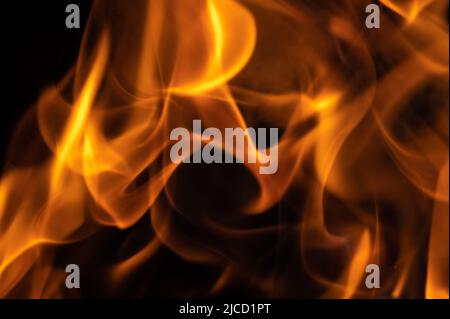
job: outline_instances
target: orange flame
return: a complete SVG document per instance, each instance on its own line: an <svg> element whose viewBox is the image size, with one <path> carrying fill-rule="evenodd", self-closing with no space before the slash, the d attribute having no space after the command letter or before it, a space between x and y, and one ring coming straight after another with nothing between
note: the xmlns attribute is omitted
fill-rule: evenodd
<svg viewBox="0 0 450 319"><path fill-rule="evenodd" d="M64 270L59 253L71 245L86 243L98 252L104 244L97 238L106 230L116 229L123 240L109 242L113 257L102 263L109 294L116 294L147 267L164 263L164 252L174 255L183 263L214 270L214 276L197 287L183 287L166 293L171 297L215 295L236 286L254 291L256 296L344 298L399 297L448 298L448 42L447 1L383 0L382 29L366 31L362 21L366 1L346 0L341 3L276 0L136 0L132 7L126 0L96 0L93 5L77 63L58 86L43 91L35 110L39 131L35 132L25 118L16 131L14 153L32 143L23 137L33 134L45 143L45 150L36 151L34 163L5 169L0 181L0 297L18 296L31 298L72 296L64 287ZM209 128L277 127L282 133L277 145L279 168L275 175L259 175L259 162L232 166L182 165L170 161L170 131L177 127L189 128L196 118ZM381 289L371 290L364 286L365 265L379 263L382 273ZM252 156L264 152L247 139ZM238 156L237 151L218 145L225 152ZM192 133L192 139L208 142ZM143 290L153 286L143 281ZM397 13L408 23L398 21Z"/></svg>

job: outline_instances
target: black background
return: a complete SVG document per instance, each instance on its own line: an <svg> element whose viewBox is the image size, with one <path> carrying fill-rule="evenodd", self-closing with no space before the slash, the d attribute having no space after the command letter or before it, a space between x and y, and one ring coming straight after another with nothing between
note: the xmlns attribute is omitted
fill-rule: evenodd
<svg viewBox="0 0 450 319"><path fill-rule="evenodd" d="M52 0L38 1L28 0L26 1L2 1L1 6L0 30L1 34L1 79L1 138L0 149L3 160L15 126L26 110L35 103L43 89L58 82L75 62L92 0L67 1L63 0ZM81 29L67 29L65 25L66 14L65 9L70 2L80 5L82 24Z"/></svg>

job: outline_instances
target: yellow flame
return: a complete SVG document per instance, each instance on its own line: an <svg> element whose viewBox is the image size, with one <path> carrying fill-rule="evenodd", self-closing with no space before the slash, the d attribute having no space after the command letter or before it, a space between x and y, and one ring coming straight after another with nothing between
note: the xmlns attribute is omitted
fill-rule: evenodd
<svg viewBox="0 0 450 319"><path fill-rule="evenodd" d="M76 143L83 143L83 134L95 96L102 79L107 61L108 49L108 38L104 33L99 44L98 53L90 73L80 93L80 95L73 107L73 109L56 152L56 156L53 171L51 183L51 193L54 193L60 186L60 180L63 169L70 157L77 157L81 152L76 147Z"/></svg>

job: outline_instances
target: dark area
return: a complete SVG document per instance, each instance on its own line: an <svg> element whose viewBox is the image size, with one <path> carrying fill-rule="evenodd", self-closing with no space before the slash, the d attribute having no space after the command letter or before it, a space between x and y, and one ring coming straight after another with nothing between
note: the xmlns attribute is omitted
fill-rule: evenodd
<svg viewBox="0 0 450 319"><path fill-rule="evenodd" d="M4 164L5 153L15 127L21 117L36 101L44 88L53 85L59 81L75 62L83 33L83 28L86 23L90 7L92 1L88 0L69 1L54 0L38 1L28 0L26 1L6 1L2 2L0 25L2 44L1 57L2 93L1 139L0 145L2 164ZM70 2L80 5L82 24L81 29L67 29L65 25L66 14L65 9Z"/></svg>

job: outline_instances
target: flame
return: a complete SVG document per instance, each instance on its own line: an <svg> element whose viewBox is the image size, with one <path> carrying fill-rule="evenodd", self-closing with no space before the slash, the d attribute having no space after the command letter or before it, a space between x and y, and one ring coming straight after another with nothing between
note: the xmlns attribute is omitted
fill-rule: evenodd
<svg viewBox="0 0 450 319"><path fill-rule="evenodd" d="M162 294L170 297L215 296L238 289L255 296L278 297L364 298L393 297L448 298L448 24L446 16L448 1L382 0L382 29L365 30L362 17L369 1L344 0L340 3L278 0L138 0L131 6L124 0L95 0L76 64L56 86L47 88L18 126L6 167L0 180L0 296L35 298L80 297L64 287L64 265L75 262L99 284L83 281L96 295L120 296L123 287L134 287L144 294ZM261 149L247 136L247 151L230 149L220 143L216 147L236 157L250 156L260 159L278 148L278 171L272 175L258 174L263 161L230 165L178 164L170 161L170 132L177 127L191 128L196 118L206 127L224 128L277 127L281 132L278 144ZM381 289L371 290L364 286L366 264L379 264L382 272ZM191 138L197 146L210 142L192 132ZM167 274L187 279L176 284L165 281ZM203 273L192 283L187 282L193 268Z"/></svg>
<svg viewBox="0 0 450 319"><path fill-rule="evenodd" d="M448 271L449 259L448 255L449 247L449 218L448 213L449 209L448 205L448 201L438 201L437 199L433 212L430 240L427 278L426 285L426 298L434 298L449 299L448 282ZM448 193L449 187L448 174L449 176L449 163L447 162L440 171L437 187L437 191Z"/></svg>
<svg viewBox="0 0 450 319"><path fill-rule="evenodd" d="M423 10L429 5L435 1L433 0L413 0L409 1L395 0L381 0L382 5L383 4L395 12L399 14L405 18L408 23L412 23Z"/></svg>

